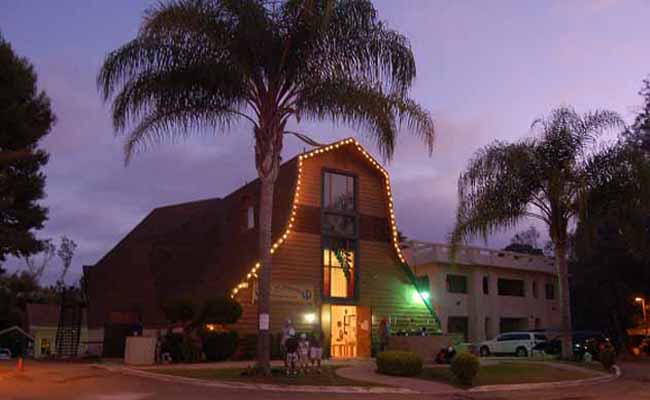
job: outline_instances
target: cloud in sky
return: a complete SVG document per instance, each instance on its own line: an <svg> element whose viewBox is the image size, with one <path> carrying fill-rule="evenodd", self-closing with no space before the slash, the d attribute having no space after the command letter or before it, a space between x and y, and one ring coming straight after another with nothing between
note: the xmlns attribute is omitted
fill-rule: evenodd
<svg viewBox="0 0 650 400"><path fill-rule="evenodd" d="M439 138L431 158L417 139L402 131L394 160L388 166L393 182L399 228L410 238L444 242L453 225L456 203L456 179L476 149L496 139L510 141L528 135L530 123L557 105L574 104L580 112L595 108L611 108L630 120L641 99L636 95L642 79L650 72L650 53L646 50L650 27L644 19L650 9L649 1L520 2L446 1L410 0L405 8L403 2L376 1L381 17L412 40L419 74L411 95L433 113ZM179 143L164 145L138 155L128 167L123 167L122 140L113 136L109 107L101 103L94 80L105 54L135 36L143 10L152 2L123 0L109 2L6 0L0 6L0 28L15 50L34 64L39 76L39 85L50 95L59 122L43 144L51 153L45 203L50 209L50 219L40 236L57 238L66 234L80 244L69 280L78 279L82 264L93 264L156 206L224 195L255 178L252 136L245 122L226 133L208 134ZM372 144L348 127L323 123L301 123L298 128L324 142L355 135L374 152ZM301 151L304 145L288 138L283 155L287 159ZM488 244L496 247L507 243L510 231L491 237ZM46 279L52 280L59 273L55 264Z"/></svg>

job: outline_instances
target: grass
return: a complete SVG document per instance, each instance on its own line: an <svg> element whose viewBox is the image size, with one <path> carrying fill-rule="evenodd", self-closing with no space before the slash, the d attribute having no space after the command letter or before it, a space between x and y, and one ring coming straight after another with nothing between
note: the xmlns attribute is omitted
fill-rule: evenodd
<svg viewBox="0 0 650 400"><path fill-rule="evenodd" d="M320 374L315 373L303 374L292 376L287 376L285 372L284 368L272 368L271 372L271 376L251 375L245 375L246 368L225 368L185 369L181 368L148 370L148 372L153 372L162 374L208 380L234 381L239 382L290 385L344 386L363 386L376 385L352 380L341 377L336 374L335 370L344 366L323 366Z"/></svg>
<svg viewBox="0 0 650 400"><path fill-rule="evenodd" d="M595 361L590 363L577 361L561 360L557 360L554 362L561 363L571 365L592 370L597 371L602 373L606 373L607 372L599 361Z"/></svg>
<svg viewBox="0 0 650 400"><path fill-rule="evenodd" d="M591 378L599 375L586 371L565 370L541 364L513 363L504 362L494 365L482 366L474 380L474 386L505 384L534 383L564 381ZM461 387L448 367L429 368L425 367L420 378L434 380Z"/></svg>

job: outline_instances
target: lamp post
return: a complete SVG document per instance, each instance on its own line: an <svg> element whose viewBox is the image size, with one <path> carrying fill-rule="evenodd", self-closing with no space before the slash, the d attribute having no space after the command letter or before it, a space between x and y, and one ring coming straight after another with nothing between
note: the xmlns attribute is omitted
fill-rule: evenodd
<svg viewBox="0 0 650 400"><path fill-rule="evenodd" d="M643 319L645 327L646 338L648 335L648 323L645 298L640 297L635 297L635 302L641 303Z"/></svg>

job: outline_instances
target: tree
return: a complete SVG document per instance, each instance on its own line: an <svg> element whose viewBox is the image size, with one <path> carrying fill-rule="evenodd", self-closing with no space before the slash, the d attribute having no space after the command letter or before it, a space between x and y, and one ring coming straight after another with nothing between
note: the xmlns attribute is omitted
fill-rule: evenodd
<svg viewBox="0 0 650 400"><path fill-rule="evenodd" d="M60 240L60 244L57 253L62 262L62 271L57 284L60 284L61 286L65 286L65 277L70 267L77 245L74 241L66 236L62 236Z"/></svg>
<svg viewBox="0 0 650 400"><path fill-rule="evenodd" d="M650 79L643 80L643 86L639 93L644 98L644 105L637 115L633 124L626 130L625 135L627 141L647 152L650 152Z"/></svg>
<svg viewBox="0 0 650 400"><path fill-rule="evenodd" d="M32 66L27 60L16 55L10 45L0 35L0 262L4 261L7 255L22 257L42 251L42 244L35 237L33 231L42 228L47 216L47 209L37 203L44 195L45 177L41 170L48 160L48 155L46 151L38 147L40 140L48 134L55 121L50 105L50 101L44 92L38 92L36 85L37 78Z"/></svg>
<svg viewBox="0 0 650 400"><path fill-rule="evenodd" d="M478 151L460 177L458 184L459 202L456 224L451 239L454 248L465 238L483 236L486 240L488 234L500 229L513 227L527 216L541 220L548 226L549 234L554 246L556 272L558 276L561 326L563 333L562 357L568 358L572 354L570 300L568 278L567 249L569 238L569 223L579 216L584 206L590 177L596 173L591 167L594 154L588 150L599 134L606 129L622 127L623 123L618 114L608 111L598 111L579 116L572 108L563 107L554 110L547 118L536 120L531 127L538 130L539 136L511 144L496 142Z"/></svg>
<svg viewBox="0 0 650 400"><path fill-rule="evenodd" d="M42 241L40 260L33 255L28 255L24 256L24 260L27 268L28 273L32 275L37 282L39 281L50 262L54 256L56 252L56 248L50 239Z"/></svg>
<svg viewBox="0 0 650 400"><path fill-rule="evenodd" d="M634 296L650 294L650 195L650 160L641 143L634 140L627 140L593 158L590 170L595 171L590 177L590 188L587 201L573 239L574 248L573 287L577 295L575 305L579 310L577 322L584 327L601 327L610 331L620 344L628 328L633 326L631 317L634 313Z"/></svg>
<svg viewBox="0 0 650 400"><path fill-rule="evenodd" d="M434 127L430 114L407 96L416 75L414 56L406 38L383 24L370 0L179 0L164 2L148 10L136 38L108 55L98 76L98 86L106 101L112 100L113 124L117 132L126 132L125 154L127 163L133 153L152 144L176 139L204 129L219 131L242 119L251 123L255 146L255 163L260 183L259 252L262 269L259 280L258 314L268 317L272 263L271 248L271 228L274 185L280 164L284 135L291 134L313 144L307 135L286 129L289 121L330 119L338 123L350 124L363 131L375 142L386 160L393 156L398 128L403 125L421 137L431 152L434 138ZM258 337L258 362L265 374L270 372L270 346L268 328L261 328Z"/></svg>
<svg viewBox="0 0 650 400"><path fill-rule="evenodd" d="M510 244L503 249L505 250L520 253L535 255L544 255L543 250L538 248L538 241L540 234L535 227L531 225L527 230L516 233L511 240Z"/></svg>

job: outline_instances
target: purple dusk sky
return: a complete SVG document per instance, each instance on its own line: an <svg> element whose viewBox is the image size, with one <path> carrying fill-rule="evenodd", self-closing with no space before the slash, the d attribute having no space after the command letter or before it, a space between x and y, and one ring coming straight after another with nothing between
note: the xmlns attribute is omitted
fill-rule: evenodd
<svg viewBox="0 0 650 400"><path fill-rule="evenodd" d="M616 110L629 122L642 101L637 94L642 80L650 74L649 28L650 2L646 0L475 1L387 0L375 1L381 17L411 40L419 72L411 95L433 113L439 136L431 158L417 140L404 131L400 136L396 156L388 166L392 176L399 227L410 238L444 242L453 225L456 203L456 178L475 150L495 139L510 141L528 135L531 122L558 105L574 105L579 112L601 107ZM56 238L66 234L80 244L68 282L79 279L82 264L94 264L154 207L204 198L223 196L255 177L251 128L243 123L226 132L211 133L177 144L164 145L137 156L129 166L124 168L121 139L114 136L109 117L109 107L101 103L94 81L104 55L135 36L144 9L153 2L132 0L92 1L3 0L0 6L0 30L19 55L26 57L36 66L40 85L49 95L59 121L42 145L52 154L47 169L47 198L42 202L50 208L48 223L38 236ZM325 122L317 124L302 124L297 128L324 143L354 135L376 152L359 131ZM305 147L294 138L287 138L284 154L286 160ZM487 245L497 247L508 243L510 231L491 238ZM54 262L45 280L52 282L60 267ZM13 260L9 267L22 268L22 262Z"/></svg>

